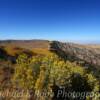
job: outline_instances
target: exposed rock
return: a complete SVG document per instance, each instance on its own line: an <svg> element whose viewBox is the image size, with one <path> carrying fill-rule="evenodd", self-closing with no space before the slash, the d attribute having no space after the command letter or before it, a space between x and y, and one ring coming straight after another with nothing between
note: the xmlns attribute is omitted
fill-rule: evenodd
<svg viewBox="0 0 100 100"><path fill-rule="evenodd" d="M53 42L50 42L49 50L53 52L57 53L57 55L58 55L65 60L76 61L74 62L81 63L79 64L86 66L84 67L91 66L94 68L100 69L100 54L95 51L94 49L90 49L89 47L89 49L81 45L70 43L64 43L56 41L51 41Z"/></svg>

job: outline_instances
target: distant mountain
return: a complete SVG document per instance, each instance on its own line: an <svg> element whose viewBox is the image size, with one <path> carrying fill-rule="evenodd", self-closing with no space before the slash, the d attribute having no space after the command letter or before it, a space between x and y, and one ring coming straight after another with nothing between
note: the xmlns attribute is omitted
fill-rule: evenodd
<svg viewBox="0 0 100 100"><path fill-rule="evenodd" d="M19 47L27 49L31 49L31 50L35 48L45 48L43 49L48 48L48 45L49 41L47 40L3 40L1 41L0 42L0 46L5 46L9 48L10 47Z"/></svg>

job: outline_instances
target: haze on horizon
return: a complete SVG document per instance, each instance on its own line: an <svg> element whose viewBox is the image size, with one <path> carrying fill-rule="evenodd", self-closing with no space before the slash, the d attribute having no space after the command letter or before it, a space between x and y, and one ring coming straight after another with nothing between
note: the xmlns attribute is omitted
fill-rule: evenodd
<svg viewBox="0 0 100 100"><path fill-rule="evenodd" d="M98 0L0 0L0 40L11 39L36 39L55 40L68 41L83 42L87 43L86 42L100 43L100 1Z"/></svg>

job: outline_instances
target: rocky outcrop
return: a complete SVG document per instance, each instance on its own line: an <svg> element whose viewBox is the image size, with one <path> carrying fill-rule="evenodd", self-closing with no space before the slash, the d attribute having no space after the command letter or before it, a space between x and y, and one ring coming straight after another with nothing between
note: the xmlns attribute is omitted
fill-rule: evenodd
<svg viewBox="0 0 100 100"><path fill-rule="evenodd" d="M87 67L91 66L91 68L95 68L100 69L100 53L96 52L96 50L88 48L87 48L84 46L76 44L70 43L64 43L56 41L52 41L52 43L51 41L48 49L53 52L54 52L58 55L65 60L69 60L73 62L75 62L84 66Z"/></svg>

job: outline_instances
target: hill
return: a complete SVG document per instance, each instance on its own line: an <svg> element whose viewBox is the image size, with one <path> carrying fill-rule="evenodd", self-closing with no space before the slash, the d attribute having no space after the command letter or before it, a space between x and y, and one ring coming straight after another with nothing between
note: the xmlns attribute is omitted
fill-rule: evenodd
<svg viewBox="0 0 100 100"><path fill-rule="evenodd" d="M5 55L4 54L4 52L0 54L0 57L2 54L2 56L8 55L6 54L13 56L15 56L23 52L23 53L27 53L32 55L33 54L39 54L43 55L47 54L47 56L50 52L54 52L55 53L65 60L70 60L68 61L76 62L80 64L86 66L84 67L92 66L94 68L100 69L100 46L98 45L83 45L71 43L64 43L57 41L40 40L8 40L4 41L0 41L0 45L1 49L4 49L6 53Z"/></svg>
<svg viewBox="0 0 100 100"><path fill-rule="evenodd" d="M52 41L51 43L50 41L49 50L55 53L65 60L70 60L68 61L76 62L76 63L86 67L87 68L92 68L92 70L96 70L96 69L100 70L100 50L97 48L95 48L90 45L91 46L77 44L71 43L64 43L56 41Z"/></svg>
<svg viewBox="0 0 100 100"><path fill-rule="evenodd" d="M69 87L71 91L71 89L78 89L77 85L78 87L80 84L80 87L83 91L83 87L87 89L84 90L88 90L87 87L92 87L87 85L90 84L96 83L95 82L96 79L100 84L100 56L99 45L98 47L93 45L83 45L71 43L65 43L57 41L37 40L9 40L5 41L0 41L0 88L1 90L6 89L13 89L17 90L18 88L12 81L13 76L19 75L18 76L19 80L21 80L19 83L20 86L21 84L22 79L25 81L22 81L26 84L32 82L37 77L36 85L37 87L38 88L42 86L41 84L45 84L43 83L39 83L45 81L48 82L50 81L52 86L51 86L54 92L57 88L54 83L51 82L54 80L50 79L52 80L47 81L50 77L54 79L55 77L56 82L60 88L60 84L64 85L66 87L65 83L70 81L67 81L69 80L70 80L76 83L70 83L68 86L72 85L72 87ZM96 84L92 86L94 86L95 86L97 90L97 87L100 86ZM28 85L28 87L32 86L34 87L33 83L30 85ZM37 71L39 75L35 75L35 78L33 74L36 74ZM66 77L67 77L70 75L70 77L66 81ZM52 70L50 70L51 68L56 67ZM48 75L53 72L51 75L52 76ZM87 78L88 76L89 74L89 79ZM51 64L50 67L48 64ZM42 81L41 82L42 78L44 81ZM75 77L73 76L75 73ZM59 81L59 77L60 75L60 79ZM75 100L79 100L81 99L77 99ZM53 55L53 56L50 55L54 54ZM81 85L84 84L84 86ZM32 68L31 70L29 69ZM32 72L35 71L34 73ZM52 72L47 72L50 71ZM31 79L32 76L32 81ZM87 83L84 82L89 82ZM64 99L59 99L62 100ZM17 59L17 63L16 61ZM26 76L27 74L27 78ZM76 81L77 79L77 83ZM81 79L81 83L80 81Z"/></svg>
<svg viewBox="0 0 100 100"><path fill-rule="evenodd" d="M56 41L40 40L7 40L3 41L0 41L0 58L7 60L9 60L14 63L15 63L18 56L19 55L22 53L25 53L31 56L34 55L48 55L52 53L56 53L61 58L65 60L68 60L72 62L76 62L78 64L95 71L96 70L100 70L100 46L98 45L84 45L72 43L67 43Z"/></svg>
<svg viewBox="0 0 100 100"><path fill-rule="evenodd" d="M40 48L45 48L43 49L47 48L48 44L49 41L47 40L2 40L4 41L0 41L0 46L5 46L9 48L12 47L19 47L27 49Z"/></svg>

